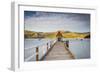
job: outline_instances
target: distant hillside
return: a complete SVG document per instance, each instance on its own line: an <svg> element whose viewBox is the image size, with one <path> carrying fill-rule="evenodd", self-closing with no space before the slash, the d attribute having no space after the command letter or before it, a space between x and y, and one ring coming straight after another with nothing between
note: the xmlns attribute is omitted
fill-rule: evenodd
<svg viewBox="0 0 100 73"><path fill-rule="evenodd" d="M37 32L29 31L25 30L24 33L24 37L27 38L44 38L44 36L45 36L43 32Z"/></svg>
<svg viewBox="0 0 100 73"><path fill-rule="evenodd" d="M56 36L57 32L37 32L25 30L24 33L24 37L27 38L50 38L53 39L51 38L56 38ZM66 32L62 31L61 34L62 32L63 38L90 38L90 33L89 32L83 33L76 32L64 31Z"/></svg>

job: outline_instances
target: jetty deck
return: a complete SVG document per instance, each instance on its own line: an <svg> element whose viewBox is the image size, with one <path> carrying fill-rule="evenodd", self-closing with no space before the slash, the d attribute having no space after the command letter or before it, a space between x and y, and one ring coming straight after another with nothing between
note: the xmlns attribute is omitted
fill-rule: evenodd
<svg viewBox="0 0 100 73"><path fill-rule="evenodd" d="M73 55L68 48L64 43L65 42L56 42L52 48L51 48L49 52L48 50L48 53L44 56L43 60L67 60L74 59L74 56Z"/></svg>

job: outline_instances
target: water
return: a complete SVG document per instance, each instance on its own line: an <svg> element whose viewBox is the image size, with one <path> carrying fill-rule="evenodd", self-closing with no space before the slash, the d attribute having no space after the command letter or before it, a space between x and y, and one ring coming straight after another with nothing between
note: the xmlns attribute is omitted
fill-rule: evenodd
<svg viewBox="0 0 100 73"><path fill-rule="evenodd" d="M27 61L35 61L36 60L36 56L33 55L36 53L36 47L39 46L39 60L47 51L47 44L45 43L52 41L49 39L40 39L42 40L36 39L25 39L24 44L25 45L24 48L25 48L24 51L24 59L27 59ZM64 39L64 41L69 40L69 49L74 55L76 59L85 59L90 58L90 39L81 39L83 40L77 39ZM48 45L50 49L50 42ZM53 41L56 39L51 40Z"/></svg>
<svg viewBox="0 0 100 73"><path fill-rule="evenodd" d="M85 59L90 58L90 39L64 39L62 40L67 41L69 40L69 49L75 57L77 59Z"/></svg>
<svg viewBox="0 0 100 73"><path fill-rule="evenodd" d="M69 48L70 50L74 55L76 59L85 59L90 58L90 39L86 39L82 40L70 40L69 43Z"/></svg>
<svg viewBox="0 0 100 73"><path fill-rule="evenodd" d="M24 60L27 61L35 61L36 59L36 47L38 47L39 51L39 59L41 59L44 55L45 53L46 55L47 49L47 42L48 44L48 48L50 48L50 44L53 44L54 40L55 39L49 40L51 39L40 39L42 40L38 39L25 39L24 42Z"/></svg>
<svg viewBox="0 0 100 73"><path fill-rule="evenodd" d="M24 48L27 49L34 47L36 47L40 45L42 45L47 42L52 41L49 39L25 39L24 42Z"/></svg>

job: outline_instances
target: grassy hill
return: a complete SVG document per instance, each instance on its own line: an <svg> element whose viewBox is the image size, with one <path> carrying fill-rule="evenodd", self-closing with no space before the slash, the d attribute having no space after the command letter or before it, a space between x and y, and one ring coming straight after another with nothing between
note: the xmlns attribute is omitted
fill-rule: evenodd
<svg viewBox="0 0 100 73"><path fill-rule="evenodd" d="M24 37L27 38L52 38L50 39L56 38L56 36L57 32L37 32L25 30L24 33ZM63 31L61 32L63 36L63 38L90 38L90 33L89 32L83 33L73 32L67 31Z"/></svg>
<svg viewBox="0 0 100 73"><path fill-rule="evenodd" d="M84 38L88 35L90 35L90 33L80 33L74 32L70 32L68 33L63 33L64 38Z"/></svg>

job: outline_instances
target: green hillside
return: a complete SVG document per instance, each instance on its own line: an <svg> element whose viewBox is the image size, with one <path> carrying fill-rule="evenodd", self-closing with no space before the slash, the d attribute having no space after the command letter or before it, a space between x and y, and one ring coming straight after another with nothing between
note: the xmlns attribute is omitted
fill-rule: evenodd
<svg viewBox="0 0 100 73"><path fill-rule="evenodd" d="M27 38L52 38L50 39L56 38L56 36L57 32L37 32L25 30L24 33L24 37ZM83 33L73 32L67 31L63 31L61 32L63 36L63 38L90 38L90 33L89 32Z"/></svg>

